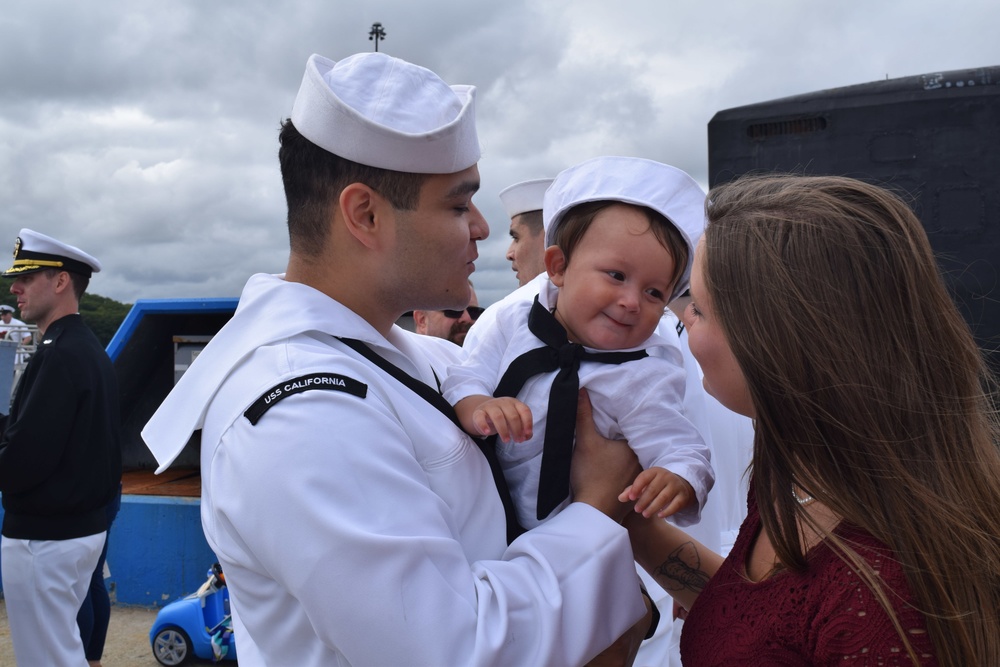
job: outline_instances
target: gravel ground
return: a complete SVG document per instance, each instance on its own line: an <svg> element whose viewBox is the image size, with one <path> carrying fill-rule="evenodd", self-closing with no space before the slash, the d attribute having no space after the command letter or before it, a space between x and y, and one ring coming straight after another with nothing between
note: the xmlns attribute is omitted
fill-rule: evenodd
<svg viewBox="0 0 1000 667"><path fill-rule="evenodd" d="M102 667L161 667L152 654L149 639L149 634L158 610L144 607L122 606L114 605L112 609L110 624L104 654L102 660ZM15 663L7 618L5 601L0 600L0 667L15 667ZM198 666L218 664L225 665L237 665L232 661L220 663L196 660L187 664Z"/></svg>

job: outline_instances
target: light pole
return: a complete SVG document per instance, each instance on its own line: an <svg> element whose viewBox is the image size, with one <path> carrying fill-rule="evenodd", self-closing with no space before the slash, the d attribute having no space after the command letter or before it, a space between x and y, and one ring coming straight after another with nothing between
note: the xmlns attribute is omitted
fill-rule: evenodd
<svg viewBox="0 0 1000 667"><path fill-rule="evenodd" d="M378 44L380 40L384 40L386 36L385 30L380 22L374 22L369 33L369 41L375 40L375 51L378 52Z"/></svg>

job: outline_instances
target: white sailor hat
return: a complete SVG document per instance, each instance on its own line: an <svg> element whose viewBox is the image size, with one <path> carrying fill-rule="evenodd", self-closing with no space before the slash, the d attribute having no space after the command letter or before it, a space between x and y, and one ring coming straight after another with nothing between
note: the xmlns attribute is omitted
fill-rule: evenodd
<svg viewBox="0 0 1000 667"><path fill-rule="evenodd" d="M292 123L305 138L325 150L358 163L388 170L428 174L449 174L475 166L481 155L475 124L474 103L475 87L466 85L450 86L429 70L382 53L371 52L354 55L336 62L318 55L310 56L291 114Z"/></svg>
<svg viewBox="0 0 1000 667"><path fill-rule="evenodd" d="M561 172L545 192L543 210L543 220L546 247L554 244L555 231L567 212L579 204L597 201L617 201L650 208L665 216L680 232L687 242L689 252L688 262L672 296L676 298L688 288L695 247L704 231L705 223L705 192L687 173L674 167L646 159L625 157L599 157L585 161Z"/></svg>
<svg viewBox="0 0 1000 667"><path fill-rule="evenodd" d="M528 212L542 210L544 193L554 179L550 178L544 178L525 181L509 186L500 192L499 196L509 218Z"/></svg>
<svg viewBox="0 0 1000 667"><path fill-rule="evenodd" d="M11 306L6 304L2 304L1 306L0 304L0 313L13 313L15 309Z"/></svg>
<svg viewBox="0 0 1000 667"><path fill-rule="evenodd" d="M101 271L101 264L97 259L82 250L30 229L22 228L14 246L14 260L12 266L0 275L4 277L13 277L32 273L50 268L54 268L84 275L89 278L92 274Z"/></svg>

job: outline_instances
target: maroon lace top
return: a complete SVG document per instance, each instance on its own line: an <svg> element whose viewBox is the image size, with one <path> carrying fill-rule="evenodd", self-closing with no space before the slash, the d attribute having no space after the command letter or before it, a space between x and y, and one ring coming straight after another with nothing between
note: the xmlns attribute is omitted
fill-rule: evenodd
<svg viewBox="0 0 1000 667"><path fill-rule="evenodd" d="M839 667L863 665L908 666L912 664L891 621L869 589L825 543L821 543L807 553L808 569L803 574L785 570L754 584L743 576L750 548L762 525L751 491L749 510L730 555L696 600L683 626L680 644L683 665L702 667L719 665L764 666L835 665ZM938 665L922 616L906 604L913 600L901 568L884 545L860 528L842 524L835 530L838 536L851 542L899 598L894 609L923 665Z"/></svg>

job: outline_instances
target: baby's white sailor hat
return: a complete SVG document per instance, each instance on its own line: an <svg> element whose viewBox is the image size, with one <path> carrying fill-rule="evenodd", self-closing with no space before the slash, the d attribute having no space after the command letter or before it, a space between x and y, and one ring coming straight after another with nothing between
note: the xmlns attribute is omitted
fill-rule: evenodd
<svg viewBox="0 0 1000 667"><path fill-rule="evenodd" d="M316 145L339 156L364 165L395 171L428 174L450 174L465 170L479 162L480 148L476 129L474 108L475 86L449 85L430 70L378 52L354 54L337 62L316 54L310 56L291 114L292 123L303 136Z"/></svg>
<svg viewBox="0 0 1000 667"><path fill-rule="evenodd" d="M13 254L14 260L12 266L3 273L3 277L14 277L24 275L51 268L72 272L88 277L101 270L101 264L96 258L78 248L46 235L24 227L16 240Z"/></svg>
<svg viewBox="0 0 1000 667"><path fill-rule="evenodd" d="M688 288L694 250L705 229L705 191L685 172L672 166L642 158L607 156L590 159L560 172L545 192L543 208L543 220L546 247L553 245L556 229L569 211L579 204L598 201L616 201L649 208L665 216L678 230L687 242L689 259L672 297L676 298Z"/></svg>

